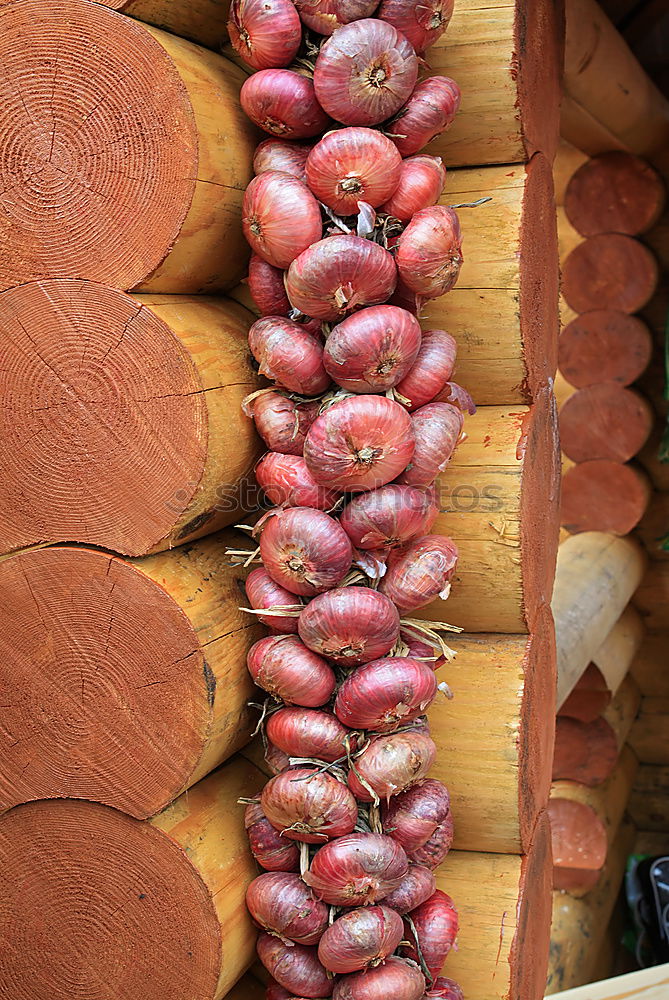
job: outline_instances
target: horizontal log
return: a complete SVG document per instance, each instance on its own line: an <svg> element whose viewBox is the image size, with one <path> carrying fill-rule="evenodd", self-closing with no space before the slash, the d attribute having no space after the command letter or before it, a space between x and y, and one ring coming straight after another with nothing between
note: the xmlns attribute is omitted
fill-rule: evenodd
<svg viewBox="0 0 669 1000"><path fill-rule="evenodd" d="M564 92L561 103L560 116L560 131L563 138L589 156L594 156L600 153L615 150L629 151L626 144L594 117L592 113L571 97L568 93Z"/></svg>
<svg viewBox="0 0 669 1000"><path fill-rule="evenodd" d="M56 7L32 0L0 7L0 58L3 64L8 148L14 150L0 165L3 198L0 221L4 250L0 264L0 289L43 278L86 278L126 289L141 285L146 290L184 293L224 290L234 285L244 273L248 253L240 226L243 191L250 179L255 135L239 104L239 90L245 75L223 57L88 0L64 0ZM32 81L27 92L22 82L26 76Z"/></svg>
<svg viewBox="0 0 669 1000"><path fill-rule="evenodd" d="M664 833L666 836L669 829L669 767L661 765L642 764L639 769L629 805L629 812L634 822L639 829Z"/></svg>
<svg viewBox="0 0 669 1000"><path fill-rule="evenodd" d="M659 279L658 263L652 252L639 241L631 237L613 233L588 237L572 250L563 263L562 292L567 303L572 309L579 313L597 309L611 309L632 313L641 310L653 296Z"/></svg>
<svg viewBox="0 0 669 1000"><path fill-rule="evenodd" d="M583 238L571 224L567 218L565 210L563 206L557 205L556 209L558 240L558 246L559 258L561 263L565 260L572 251L583 242Z"/></svg>
<svg viewBox="0 0 669 1000"><path fill-rule="evenodd" d="M136 19L166 30L172 33L218 51L227 36L226 24L229 6L228 0L98 0L107 6Z"/></svg>
<svg viewBox="0 0 669 1000"><path fill-rule="evenodd" d="M630 675L625 678L611 702L604 712L603 716L615 733L618 749L620 750L626 742L639 711L641 703L641 693L633 677Z"/></svg>
<svg viewBox="0 0 669 1000"><path fill-rule="evenodd" d="M605 679L600 670L594 663L590 663L585 670L568 696L560 707L558 713L559 717L566 717L586 723L595 721L609 704L611 699L611 692Z"/></svg>
<svg viewBox="0 0 669 1000"><path fill-rule="evenodd" d="M669 493L663 492L655 492L651 495L649 504L641 521L637 527L636 535L643 544L650 559L655 560L669 560Z"/></svg>
<svg viewBox="0 0 669 1000"><path fill-rule="evenodd" d="M626 462L640 451L650 435L654 422L654 415L650 405L637 391L607 383L601 383L575 392L561 407L559 418L561 446L566 455L576 463L600 459L616 462Z"/></svg>
<svg viewBox="0 0 669 1000"><path fill-rule="evenodd" d="M6 934L22 946L4 949L0 958L0 979L15 1000L41 997L66 998L73 988L81 997L99 995L101 982L109 1000L140 996L152 1000L189 997L208 1000L222 999L253 960L255 934L244 904L245 889L256 873L236 800L258 790L264 779L247 761L234 760L148 822L139 821L101 804L73 800L41 801L18 806L0 818L0 851L3 861L0 883L7 908Z"/></svg>
<svg viewBox="0 0 669 1000"><path fill-rule="evenodd" d="M628 605L612 628L607 637L593 656L593 661L605 679L609 690L615 695L627 676L631 666L644 640L645 630L640 615L632 605Z"/></svg>
<svg viewBox="0 0 669 1000"><path fill-rule="evenodd" d="M548 814L550 822L553 864L553 889L570 892L575 895L582 895L596 885L606 858L607 848L606 830L601 820L590 806L555 794L551 798L548 807Z"/></svg>
<svg viewBox="0 0 669 1000"><path fill-rule="evenodd" d="M644 696L665 697L669 698L669 673L666 669L666 656L669 640L667 632L646 633L638 652L632 663L631 673Z"/></svg>
<svg viewBox="0 0 669 1000"><path fill-rule="evenodd" d="M566 780L592 786L601 784L612 772L615 767L619 750L615 733L609 723L601 717L587 723L567 716L559 716L557 721L552 773L554 780Z"/></svg>
<svg viewBox="0 0 669 1000"><path fill-rule="evenodd" d="M629 739L631 745L641 762L645 764L669 765L669 741L667 737L669 732L669 697L643 697L641 704L641 710L632 728Z"/></svg>
<svg viewBox="0 0 669 1000"><path fill-rule="evenodd" d="M563 207L567 186L573 174L589 159L588 154L560 137L553 165L553 173L556 205Z"/></svg>
<svg viewBox="0 0 669 1000"><path fill-rule="evenodd" d="M597 981L555 994L556 1000L619 1000L623 997L627 1000L663 1000L669 989L669 964L665 964Z"/></svg>
<svg viewBox="0 0 669 1000"><path fill-rule="evenodd" d="M634 605L639 611L647 629L654 631L666 631L669 620L669 563L655 561L650 563L641 583L634 596Z"/></svg>
<svg viewBox="0 0 669 1000"><path fill-rule="evenodd" d="M240 610L244 572L227 564L226 545L240 546L237 532L228 532L173 551L130 561L87 548L52 547L27 551L0 561L0 628L6 648L0 663L1 685L11 696L2 716L6 736L0 747L0 809L28 800L55 797L83 798L103 802L138 817L153 815L246 742L254 725L247 702L254 689L245 666L246 651L260 632Z"/></svg>
<svg viewBox="0 0 669 1000"><path fill-rule="evenodd" d="M614 150L593 158L578 169L569 181L565 196L565 209L570 222L583 237L603 233L622 233L635 236L650 230L661 217L666 198L665 189L661 177L645 160L628 153Z"/></svg>
<svg viewBox="0 0 669 1000"><path fill-rule="evenodd" d="M652 487L646 473L633 465L601 459L582 462L565 471L562 479L560 517L561 524L572 534L580 532L597 530L619 535L629 534L642 520L652 494Z"/></svg>
<svg viewBox="0 0 669 1000"><path fill-rule="evenodd" d="M251 974L246 974L225 996L225 1000L265 1000L266 994L265 988L262 983Z"/></svg>
<svg viewBox="0 0 669 1000"><path fill-rule="evenodd" d="M562 374L570 384L577 388L583 388L599 382L613 382L625 387L638 379L650 363L653 347L651 334L645 323L637 317L619 311L603 309L588 312L576 318L562 330L558 343L558 364Z"/></svg>

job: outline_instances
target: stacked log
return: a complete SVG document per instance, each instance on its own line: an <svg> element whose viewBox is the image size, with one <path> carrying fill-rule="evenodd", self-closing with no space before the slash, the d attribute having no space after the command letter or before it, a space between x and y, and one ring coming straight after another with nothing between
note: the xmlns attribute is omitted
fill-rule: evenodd
<svg viewBox="0 0 669 1000"><path fill-rule="evenodd" d="M227 23L229 4L226 0L146 0L100 0L104 5L138 20L147 23L216 51L220 50L222 43L227 37Z"/></svg>

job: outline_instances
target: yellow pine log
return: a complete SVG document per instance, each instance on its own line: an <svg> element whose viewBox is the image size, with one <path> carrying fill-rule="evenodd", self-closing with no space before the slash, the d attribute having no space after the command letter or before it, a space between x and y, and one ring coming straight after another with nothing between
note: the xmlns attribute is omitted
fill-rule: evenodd
<svg viewBox="0 0 669 1000"><path fill-rule="evenodd" d="M669 989L669 963L601 980L598 975L591 983L555 994L556 1000L664 1000ZM613 954L617 955L620 940L616 940Z"/></svg>
<svg viewBox="0 0 669 1000"><path fill-rule="evenodd" d="M602 714L605 720L614 732L619 750L623 747L627 740L638 715L641 704L641 695L638 685L632 676L628 675L621 684L615 696Z"/></svg>
<svg viewBox="0 0 669 1000"><path fill-rule="evenodd" d="M227 35L226 25L229 6L229 0L98 0L107 6L134 18L188 39L215 50L219 50Z"/></svg>
<svg viewBox="0 0 669 1000"><path fill-rule="evenodd" d="M632 605L628 605L614 625L606 638L592 658L592 662L596 665L604 678L610 693L615 694L628 674L629 669L643 642L645 631L640 615Z"/></svg>
<svg viewBox="0 0 669 1000"><path fill-rule="evenodd" d="M629 151L628 146L604 125L585 107L565 91L562 96L560 111L560 128L561 136L576 147L582 150L589 156L612 150Z"/></svg>
<svg viewBox="0 0 669 1000"><path fill-rule="evenodd" d="M553 174L556 205L560 207L564 205L564 199L567 186L572 176L578 168L588 161L589 155L561 137L558 145L553 165Z"/></svg>

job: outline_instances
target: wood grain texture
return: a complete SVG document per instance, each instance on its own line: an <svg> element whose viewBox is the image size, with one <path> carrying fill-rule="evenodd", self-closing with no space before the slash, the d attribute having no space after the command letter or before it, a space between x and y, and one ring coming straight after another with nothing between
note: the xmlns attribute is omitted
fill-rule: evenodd
<svg viewBox="0 0 669 1000"><path fill-rule="evenodd" d="M100 0L104 5L120 11L129 16L218 51L227 37L227 30L226 26L229 6L228 0Z"/></svg>
<svg viewBox="0 0 669 1000"><path fill-rule="evenodd" d="M551 831L553 866L553 888L579 897L596 885L606 858L607 838L603 823L596 813L589 805L556 794L551 796L548 808Z"/></svg>
<svg viewBox="0 0 669 1000"><path fill-rule="evenodd" d="M579 316L565 327L560 334L558 345L558 362L561 373L575 388L583 388L599 382L609 381L625 386L637 380L649 364L652 353L652 337L646 324L637 317L619 311L603 309L591 311Z"/></svg>
<svg viewBox="0 0 669 1000"><path fill-rule="evenodd" d="M645 160L628 153L614 150L600 155L579 167L569 182L565 196L565 210L572 225L584 236L613 232L636 236L652 228L661 216L666 198L664 185L660 176Z"/></svg>
<svg viewBox="0 0 669 1000"><path fill-rule="evenodd" d="M613 309L628 313L638 312L649 302L655 291L659 278L659 270L657 260L650 250L639 241L631 237L614 233L591 236L581 242L570 252L563 265L562 291L567 304L578 313L596 309Z"/></svg>
<svg viewBox="0 0 669 1000"><path fill-rule="evenodd" d="M570 534L586 531L599 530L622 536L630 533L641 522L652 495L652 487L646 474L635 465L604 459L597 459L578 463L565 470L562 480L560 510L560 521Z"/></svg>
<svg viewBox="0 0 669 1000"><path fill-rule="evenodd" d="M669 965L662 965L602 980L554 994L557 1000L664 1000L669 989Z"/></svg>

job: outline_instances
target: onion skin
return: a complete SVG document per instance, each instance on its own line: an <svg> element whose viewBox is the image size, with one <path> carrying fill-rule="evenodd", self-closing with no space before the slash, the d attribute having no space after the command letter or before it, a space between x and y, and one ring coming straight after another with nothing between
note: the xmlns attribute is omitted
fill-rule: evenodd
<svg viewBox="0 0 669 1000"><path fill-rule="evenodd" d="M264 759L273 776L291 768L289 756L283 750L268 740L264 753Z"/></svg>
<svg viewBox="0 0 669 1000"><path fill-rule="evenodd" d="M273 315L287 315L290 310L290 304L286 295L283 280L283 271L270 264L257 254L252 253L249 265L248 285L254 301L262 316Z"/></svg>
<svg viewBox="0 0 669 1000"><path fill-rule="evenodd" d="M309 246L320 239L322 232L321 212L317 202L306 186L293 175L277 171L265 171L252 179L245 191L242 208L242 226L244 235L252 250L269 263L278 268L284 269Z"/></svg>
<svg viewBox="0 0 669 1000"><path fill-rule="evenodd" d="M454 0L392 0L383 0L378 11L378 17L396 27L409 41L417 53L421 54L443 34L451 19L454 7Z"/></svg>
<svg viewBox="0 0 669 1000"><path fill-rule="evenodd" d="M438 977L426 992L424 1000L432 1000L432 998L440 998L440 1000L465 1000L464 994L461 987L454 980L443 977Z"/></svg>
<svg viewBox="0 0 669 1000"><path fill-rule="evenodd" d="M259 364L261 374L280 383L290 391L308 395L319 395L330 385L330 379L323 366L323 348L317 339L296 322L281 316L265 316L256 321L249 330L248 338L251 352Z"/></svg>
<svg viewBox="0 0 669 1000"><path fill-rule="evenodd" d="M377 5L377 0L297 0L295 5L303 23L317 33L328 36L344 24L370 16L374 11Z"/></svg>
<svg viewBox="0 0 669 1000"><path fill-rule="evenodd" d="M414 925L423 958L433 978L438 977L446 958L456 940L458 929L458 914L452 899L441 890L436 890L432 896L409 914ZM419 957L416 948L404 946L401 952L407 957L418 963ZM410 924L406 921L405 938L415 943L416 938Z"/></svg>
<svg viewBox="0 0 669 1000"><path fill-rule="evenodd" d="M422 310L425 300L407 287L398 276L398 279L395 291L389 300L389 304L395 305L406 310L415 316L419 316Z"/></svg>
<svg viewBox="0 0 669 1000"><path fill-rule="evenodd" d="M421 732L411 731L376 737L355 761L355 772L351 770L348 777L349 788L360 801L373 802L373 793L381 800L389 801L392 796L401 792L425 778L436 757L436 747L431 737ZM363 779L371 791L362 784Z"/></svg>
<svg viewBox="0 0 669 1000"><path fill-rule="evenodd" d="M253 170L256 175L271 170L292 174L306 184L306 172L305 168L308 155L313 148L311 144L294 142L271 138L261 142L256 149L253 161Z"/></svg>
<svg viewBox="0 0 669 1000"><path fill-rule="evenodd" d="M405 310L391 305L377 305L354 313L333 328L326 342L323 354L323 364L329 376L343 388L353 393L381 393L396 385L410 370L418 354L422 339L420 325L415 317Z"/></svg>
<svg viewBox="0 0 669 1000"><path fill-rule="evenodd" d="M462 251L462 236L458 216L453 209L443 206L433 206L417 212L398 239L395 257L399 275L410 290L428 299L439 297L452 289L457 281L463 260Z"/></svg>
<svg viewBox="0 0 669 1000"><path fill-rule="evenodd" d="M269 740L291 757L306 757L331 762L338 760L346 754L345 738L350 735L350 749L355 750L357 743L354 735L331 712L312 710L296 707L286 707L270 715L266 725L266 733Z"/></svg>
<svg viewBox="0 0 669 1000"><path fill-rule="evenodd" d="M342 915L320 937L318 952L319 959L326 969L337 974L347 974L378 965L396 950L403 936L403 922L398 913L384 906L372 906L355 909Z"/></svg>
<svg viewBox="0 0 669 1000"><path fill-rule="evenodd" d="M379 131L363 127L348 127L328 133L311 150L306 163L307 184L317 199L332 208L338 215L346 216L358 213L358 202L362 201L377 207L390 198L399 183L402 161L396 146Z"/></svg>
<svg viewBox="0 0 669 1000"><path fill-rule="evenodd" d="M386 301L394 291L397 280L397 270L393 256L381 246L358 236L342 234L326 238L304 250L290 265L286 280L286 289L291 304L305 315L329 321L339 320L355 310Z"/></svg>
<svg viewBox="0 0 669 1000"><path fill-rule="evenodd" d="M295 507L271 512L261 526L261 533L259 542L261 559L269 575L288 590L302 596L313 596L336 586L341 582L351 566L353 551L348 537L337 521L323 512L304 507Z"/></svg>
<svg viewBox="0 0 669 1000"><path fill-rule="evenodd" d="M281 453L302 456L307 432L318 415L318 403L297 403L278 392L267 392L253 399L248 408L254 420L258 432L270 450Z"/></svg>
<svg viewBox="0 0 669 1000"><path fill-rule="evenodd" d="M263 567L258 567L251 572L245 581L245 589L251 607L256 610L301 604L300 599L286 589L275 583ZM286 617L257 615L256 617L275 633L288 634L298 634L298 622L297 617L285 616Z"/></svg>
<svg viewBox="0 0 669 1000"><path fill-rule="evenodd" d="M277 938L265 933L260 933L257 944L257 953L261 962L279 984L296 995L306 998L324 998L332 995L334 984L318 960L316 948L297 944L288 946Z"/></svg>
<svg viewBox="0 0 669 1000"><path fill-rule="evenodd" d="M330 699L336 684L335 674L325 660L306 647L298 637L293 635L272 635L259 640L251 647L247 655L247 665L254 682L274 697L280 698L288 704L295 704L305 707L320 707Z"/></svg>
<svg viewBox="0 0 669 1000"><path fill-rule="evenodd" d="M314 421L305 439L304 458L315 480L321 484L347 492L371 490L384 485L400 475L412 458L415 446L415 440L411 418L401 405L383 396L361 395L338 402L331 406Z"/></svg>
<svg viewBox="0 0 669 1000"><path fill-rule="evenodd" d="M380 583L379 591L388 596L401 611L411 611L429 604L438 597L446 600L450 592L450 581L457 567L458 551L451 539L438 535L425 535L389 553L387 573Z"/></svg>
<svg viewBox="0 0 669 1000"><path fill-rule="evenodd" d="M450 127L454 120L460 105L461 95L460 89L455 81L446 77L432 76L418 84L404 106L386 129L385 133L397 147L402 157L408 157L420 152L427 144Z"/></svg>
<svg viewBox="0 0 669 1000"><path fill-rule="evenodd" d="M316 945L329 925L329 911L327 906L317 899L298 874L266 872L254 879L248 887L246 895L246 905L256 925L266 932L274 935L285 943L292 942L304 945Z"/></svg>
<svg viewBox="0 0 669 1000"><path fill-rule="evenodd" d="M386 734L391 732L424 712L437 693L437 681L433 670L427 665L407 657L390 657L373 661L358 668L344 681L339 690L334 705L334 713L342 723L352 728L367 730Z"/></svg>
<svg viewBox="0 0 669 1000"><path fill-rule="evenodd" d="M317 483L313 478L303 458L296 456L267 452L255 467L256 479L271 503L278 506L302 506L324 511L330 510L342 496L337 490L329 490Z"/></svg>
<svg viewBox="0 0 669 1000"><path fill-rule="evenodd" d="M396 386L397 392L410 401L406 409L413 411L433 401L444 391L452 376L455 365L457 346L455 339L445 331L439 329L424 332L418 354L412 367L404 378Z"/></svg>
<svg viewBox="0 0 669 1000"><path fill-rule="evenodd" d="M285 69L269 69L260 71L247 78L240 91L240 102L245 113L256 125L273 136L288 139L302 139L317 136L330 126L330 119L318 103L312 81L298 73Z"/></svg>
<svg viewBox="0 0 669 1000"><path fill-rule="evenodd" d="M297 768L277 774L266 784L261 794L261 804L265 814L274 827L289 839L312 844L321 844L331 838L340 838L353 830L358 818L358 806L347 786L326 772L319 773L314 768Z"/></svg>
<svg viewBox="0 0 669 1000"><path fill-rule="evenodd" d="M402 161L398 183L393 194L381 207L381 211L388 213L403 222L408 223L416 212L436 204L443 191L446 180L446 169L439 157L423 155L408 158Z"/></svg>
<svg viewBox="0 0 669 1000"><path fill-rule="evenodd" d="M454 827L452 813L450 812L437 828L426 844L410 853L410 860L433 870L439 867L447 855L453 843Z"/></svg>
<svg viewBox="0 0 669 1000"><path fill-rule="evenodd" d="M384 898L384 905L392 908L400 914L404 914L415 908L432 896L436 888L436 882L433 872L427 867L416 864L410 864L407 873L399 887Z"/></svg>
<svg viewBox="0 0 669 1000"><path fill-rule="evenodd" d="M400 958L392 956L383 965L347 976L338 981L333 994L333 1000L422 1000L426 986L426 980L417 965L405 962Z"/></svg>
<svg viewBox="0 0 669 1000"><path fill-rule="evenodd" d="M419 487L426 487L432 484L440 473L447 467L461 438L464 425L464 418L460 409L448 403L434 401L413 412L412 421L416 443L411 462L399 478L400 482Z"/></svg>
<svg viewBox="0 0 669 1000"><path fill-rule="evenodd" d="M393 798L383 811L383 824L384 832L398 841L408 854L425 845L450 812L450 799L448 791L442 783L434 779L427 779Z"/></svg>
<svg viewBox="0 0 669 1000"><path fill-rule="evenodd" d="M277 830L271 824L265 815L258 800L247 805L245 813L245 825L251 851L259 865L269 871L288 872L296 872L299 868L300 857L298 848L294 843L281 837Z"/></svg>
<svg viewBox="0 0 669 1000"><path fill-rule="evenodd" d="M357 549L377 549L397 547L430 530L439 510L430 493L406 485L389 484L377 490L360 494L345 507L340 517L340 523Z"/></svg>
<svg viewBox="0 0 669 1000"><path fill-rule="evenodd" d="M418 60L412 47L405 37L391 25L377 19L370 18L355 21L336 30L321 48L315 65L314 84L317 98L321 106L332 118L345 124L367 126L377 124L392 116L407 100L414 89L418 73Z"/></svg>
<svg viewBox="0 0 669 1000"><path fill-rule="evenodd" d="M362 833L352 833L327 843L315 853L310 869L303 875L305 882L312 887L317 897L332 905L349 907L374 904L399 886L407 871L408 865L405 852L394 840L382 834Z"/></svg>
<svg viewBox="0 0 669 1000"><path fill-rule="evenodd" d="M227 27L231 43L234 49L249 66L256 70L287 66L292 62L300 46L302 38L302 28L299 16L290 0L232 0Z"/></svg>
<svg viewBox="0 0 669 1000"><path fill-rule="evenodd" d="M272 982L267 986L266 995L266 1000L298 1000L292 992L279 985L278 983Z"/></svg>
<svg viewBox="0 0 669 1000"><path fill-rule="evenodd" d="M298 628L301 639L308 648L340 665L355 666L384 656L395 644L399 636L399 614L390 600L371 588L351 586L331 591L315 598L307 606L298 619Z"/></svg>

